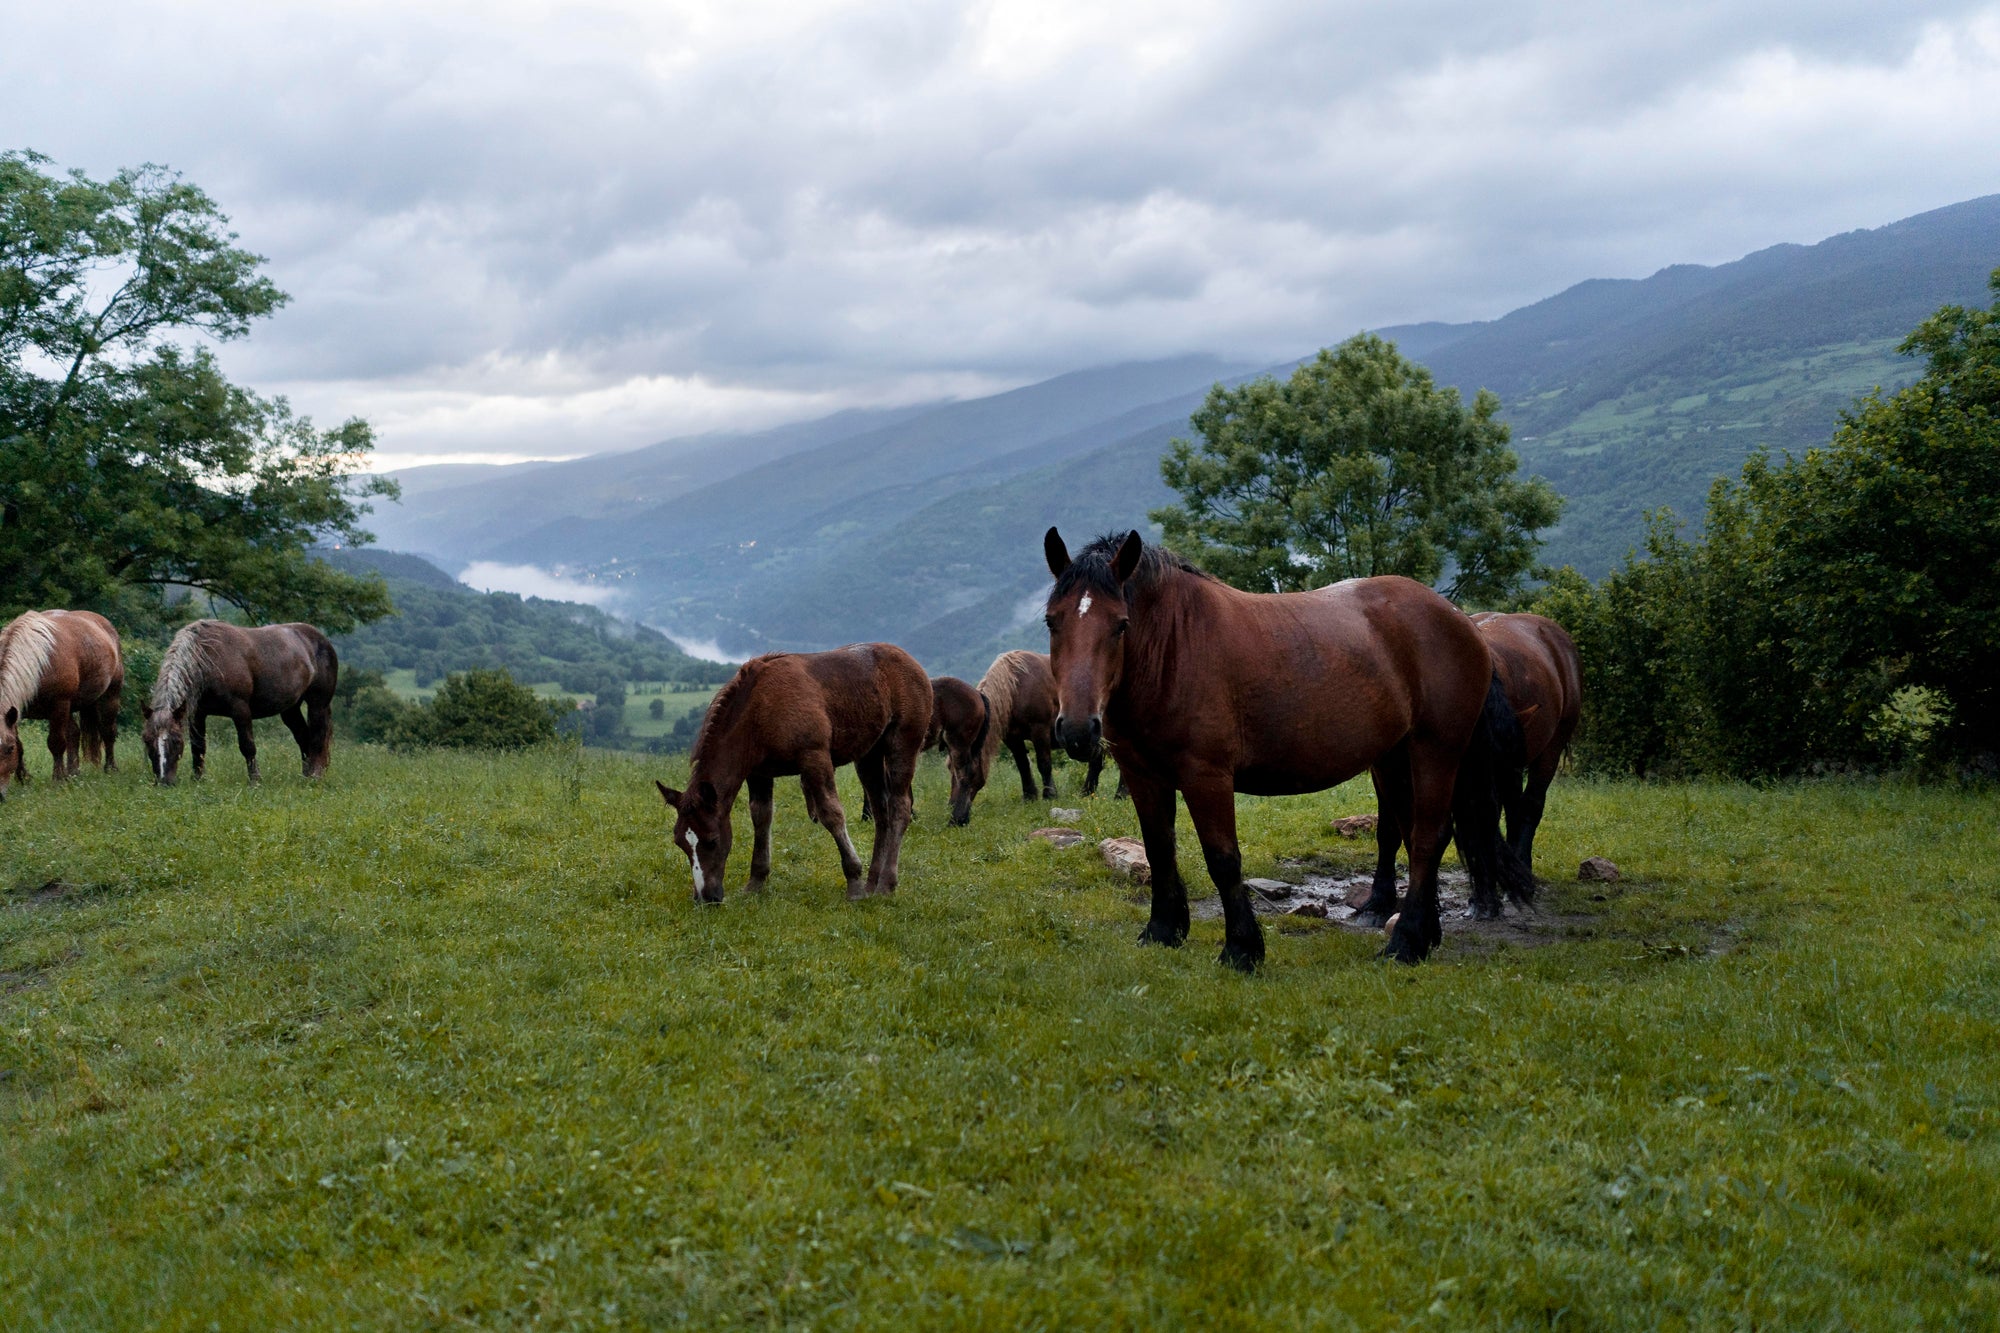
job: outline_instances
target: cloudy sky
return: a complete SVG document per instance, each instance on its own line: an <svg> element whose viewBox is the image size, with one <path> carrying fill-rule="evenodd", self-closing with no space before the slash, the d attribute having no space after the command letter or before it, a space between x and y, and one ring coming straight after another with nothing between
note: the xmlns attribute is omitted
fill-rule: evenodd
<svg viewBox="0 0 2000 1333"><path fill-rule="evenodd" d="M359 413L377 424L382 461L575 455L701 430L770 424L848 406L983 392L1089 365L1193 351L1279 360L1382 323L1490 317L1590 276L1642 276L1670 262L1722 262L1776 241L1808 242L2000 189L2000 1L1686 0L1671 4L1426 0L1380 3L801 0L604 4L54 4L0 0L0 147L32 147L96 175L149 160L174 166L218 198L294 303L227 354L237 377L330 420Z"/></svg>

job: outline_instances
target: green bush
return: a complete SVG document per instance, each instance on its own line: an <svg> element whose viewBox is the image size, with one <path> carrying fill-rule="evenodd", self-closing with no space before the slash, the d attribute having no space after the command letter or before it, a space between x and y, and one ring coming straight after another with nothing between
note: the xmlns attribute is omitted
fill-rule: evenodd
<svg viewBox="0 0 2000 1333"><path fill-rule="evenodd" d="M404 743L452 748L515 749L551 740L556 736L558 716L572 707L566 700L555 703L541 699L502 669L479 669L447 676L429 704L411 709L398 725L394 739Z"/></svg>

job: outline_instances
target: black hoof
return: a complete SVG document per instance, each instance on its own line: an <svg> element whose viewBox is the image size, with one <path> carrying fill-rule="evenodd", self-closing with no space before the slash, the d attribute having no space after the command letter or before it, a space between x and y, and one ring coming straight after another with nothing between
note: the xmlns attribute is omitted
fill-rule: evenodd
<svg viewBox="0 0 2000 1333"><path fill-rule="evenodd" d="M1187 932L1185 928L1175 931L1150 922L1141 933L1138 942L1140 946L1159 945L1171 948L1180 948L1184 942Z"/></svg>
<svg viewBox="0 0 2000 1333"><path fill-rule="evenodd" d="M1421 962L1429 952L1429 948L1413 935L1399 929L1392 934L1388 943L1381 952L1381 957L1413 966Z"/></svg>
<svg viewBox="0 0 2000 1333"><path fill-rule="evenodd" d="M1465 914L1467 919L1483 921L1492 921L1500 919L1502 915L1502 909L1497 901L1488 901L1474 900L1467 908Z"/></svg>
<svg viewBox="0 0 2000 1333"><path fill-rule="evenodd" d="M1042 799L1049 800L1053 800L1057 798L1057 793L1053 786L1045 786L1042 792Z"/></svg>
<svg viewBox="0 0 2000 1333"><path fill-rule="evenodd" d="M1255 972L1263 960L1263 955L1261 950L1253 954L1226 945L1216 961L1220 964L1247 974Z"/></svg>

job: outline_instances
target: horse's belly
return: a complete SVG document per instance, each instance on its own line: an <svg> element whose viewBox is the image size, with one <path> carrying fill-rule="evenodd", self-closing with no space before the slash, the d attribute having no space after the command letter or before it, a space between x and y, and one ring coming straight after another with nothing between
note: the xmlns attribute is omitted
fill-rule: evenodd
<svg viewBox="0 0 2000 1333"><path fill-rule="evenodd" d="M1311 769L1249 767L1238 771L1235 776L1235 789L1240 794L1259 796L1296 795L1326 790L1354 777L1368 768L1365 764L1355 767L1332 765Z"/></svg>

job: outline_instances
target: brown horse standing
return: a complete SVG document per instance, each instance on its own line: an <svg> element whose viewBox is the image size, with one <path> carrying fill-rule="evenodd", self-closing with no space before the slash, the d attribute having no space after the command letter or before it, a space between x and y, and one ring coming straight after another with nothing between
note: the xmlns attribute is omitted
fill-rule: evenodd
<svg viewBox="0 0 2000 1333"><path fill-rule="evenodd" d="M675 816L672 840L689 858L696 902L721 902L732 837L731 812L739 791L747 782L755 838L747 890L761 890L770 874L772 801L775 778L799 775L811 817L829 831L838 847L849 899L893 892L897 884L900 846L912 816L911 786L932 715L931 681L912 657L893 645L868 642L822 653L764 655L745 663L711 702L691 756L688 791L656 784ZM876 813L873 853L866 875L848 835L833 770L851 762Z"/></svg>
<svg viewBox="0 0 2000 1333"><path fill-rule="evenodd" d="M26 783L29 775L17 725L24 718L49 720L48 743L55 781L76 774L80 751L96 762L101 752L104 771L115 771L114 747L125 674L117 632L102 616L86 611L49 610L25 612L0 629L0 800L15 777Z"/></svg>
<svg viewBox="0 0 2000 1333"><path fill-rule="evenodd" d="M1578 725L1581 705L1580 665L1575 645L1563 627L1538 615L1484 612L1470 617L1490 651L1498 680L1520 724L1526 771L1525 787L1505 781L1502 792L1508 844L1531 875L1533 841L1545 807L1547 793ZM1393 896L1396 881L1395 858L1403 837L1393 820L1379 819L1375 896ZM1490 920L1501 914L1498 897L1476 885L1470 915ZM1383 790L1378 777L1378 799Z"/></svg>
<svg viewBox="0 0 2000 1333"><path fill-rule="evenodd" d="M989 780L992 764L1003 744L1017 764L1024 802L1039 799L1027 755L1032 744L1041 780L1039 800L1056 798L1052 767L1054 721L1058 710L1057 691L1047 655L1016 649L996 657L976 688L950 676L934 680L933 742L946 748L952 784L952 825L968 824L972 802ZM1095 792L1104 761L1101 749L1092 755L1082 790L1086 796Z"/></svg>
<svg viewBox="0 0 2000 1333"><path fill-rule="evenodd" d="M338 684L338 655L325 634L310 624L292 623L246 628L207 618L184 626L171 641L150 698L142 739L157 781L174 784L184 743L191 749L196 779L205 772L207 718L226 715L234 722L250 781L259 781L253 719L279 715L300 747L304 776L317 779L329 766L332 737L330 706Z"/></svg>
<svg viewBox="0 0 2000 1333"><path fill-rule="evenodd" d="M1282 795L1324 790L1372 768L1386 775L1387 816L1399 823L1411 848L1410 888L1384 954L1414 964L1441 940L1436 869L1454 828L1476 884L1501 879L1510 895L1525 900L1534 886L1499 836L1499 756L1518 747L1518 725L1494 676L1489 653L1469 619L1433 590L1403 577L1357 578L1304 594L1251 594L1232 589L1163 551L1146 548L1137 532L1097 539L1072 559L1055 528L1045 535L1045 553L1056 582L1046 604L1053 668L1062 704L1055 736L1078 759L1106 742L1130 789L1152 871L1152 911L1140 942L1182 944L1189 930L1188 899L1175 862L1175 794L1183 794L1226 913L1222 961L1247 970L1263 959L1264 943L1243 881L1235 821L1235 794ZM1386 917L1392 901L1370 901L1369 910Z"/></svg>

